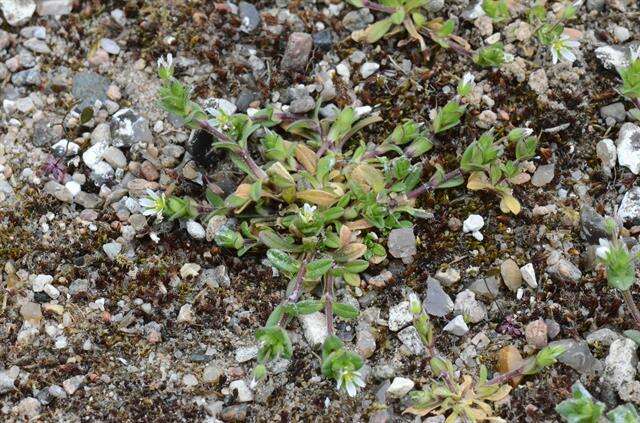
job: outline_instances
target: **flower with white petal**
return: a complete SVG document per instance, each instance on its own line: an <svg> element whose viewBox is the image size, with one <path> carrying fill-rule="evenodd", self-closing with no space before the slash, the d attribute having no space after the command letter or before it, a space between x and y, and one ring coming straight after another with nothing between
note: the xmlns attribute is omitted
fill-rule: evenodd
<svg viewBox="0 0 640 423"><path fill-rule="evenodd" d="M474 82L475 78L473 74L467 71L459 82L457 87L457 91L460 96L464 97L470 94L475 84Z"/></svg>
<svg viewBox="0 0 640 423"><path fill-rule="evenodd" d="M166 60L164 56L160 57L157 61L158 68L171 68L173 64L173 57L171 53L167 53Z"/></svg>
<svg viewBox="0 0 640 423"><path fill-rule="evenodd" d="M313 221L315 216L315 212L317 208L316 206L312 206L307 203L305 203L299 213L300 219L301 219L303 223L307 224Z"/></svg>
<svg viewBox="0 0 640 423"><path fill-rule="evenodd" d="M611 248L611 243L608 239L600 238L599 241L599 245L596 249L596 255L601 259L605 259L607 255Z"/></svg>
<svg viewBox="0 0 640 423"><path fill-rule="evenodd" d="M147 197L141 198L138 203L143 207L142 215L149 216L155 215L157 220L161 221L163 217L163 212L166 206L166 199L164 193L158 194L151 190L147 188Z"/></svg>
<svg viewBox="0 0 640 423"><path fill-rule="evenodd" d="M550 47L551 48L552 60L553 64L556 64L559 60L564 61L569 63L573 63L576 59L575 51L580 47L580 43L576 40L572 40L569 36L563 34L553 42Z"/></svg>
<svg viewBox="0 0 640 423"><path fill-rule="evenodd" d="M346 370L342 369L339 372L337 379L337 390L344 389L350 397L355 397L358 389L364 387L365 383L359 371L353 370Z"/></svg>

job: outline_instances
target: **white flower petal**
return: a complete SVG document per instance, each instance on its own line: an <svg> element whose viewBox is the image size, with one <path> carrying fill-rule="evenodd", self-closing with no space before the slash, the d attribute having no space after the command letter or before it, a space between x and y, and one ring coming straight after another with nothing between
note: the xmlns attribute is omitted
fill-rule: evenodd
<svg viewBox="0 0 640 423"><path fill-rule="evenodd" d="M551 49L552 61L553 64L557 64L558 60L558 55L555 48L552 47Z"/></svg>
<svg viewBox="0 0 640 423"><path fill-rule="evenodd" d="M355 385L352 383L347 383L346 388L347 392L350 397L355 397L357 392Z"/></svg>
<svg viewBox="0 0 640 423"><path fill-rule="evenodd" d="M574 53L570 50L566 48L562 48L560 51L560 53L565 60L570 63L573 63L576 59L576 57Z"/></svg>

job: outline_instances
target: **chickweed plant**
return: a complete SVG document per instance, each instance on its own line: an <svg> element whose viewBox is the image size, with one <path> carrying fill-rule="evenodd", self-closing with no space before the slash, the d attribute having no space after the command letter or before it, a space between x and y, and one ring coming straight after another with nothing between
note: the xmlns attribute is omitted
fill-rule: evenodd
<svg viewBox="0 0 640 423"><path fill-rule="evenodd" d="M322 348L322 373L351 396L364 384L359 372L363 359L348 350L334 334L333 318L352 319L358 316L357 308L335 301L334 292L336 284L360 285L360 273L385 258L386 252L381 240L391 229L412 226L411 219L426 216L425 211L416 207L416 198L425 191L462 185L463 180L459 170L447 173L439 165L426 183L421 183L423 172L422 157L433 148L432 138L459 124L465 109L456 99L441 108L430 125L422 125L410 120L403 121L380 143L366 143L353 137L363 128L382 119L376 114L367 117L359 116L353 108L345 108L330 118L319 118L319 103L310 116L285 113L269 107L246 114L228 115L218 109L212 116L190 99L189 89L176 79L170 58L159 61L160 103L165 110L182 118L187 127L209 132L215 140L211 148L226 150L234 164L244 175L235 191L223 198L223 190L211 184L205 195L207 203L187 197L152 193L141 201L147 215L154 215L159 219L202 220L207 226L207 235L220 246L235 250L241 255L251 251L265 251L270 264L290 280L286 298L273 310L266 323L256 334L260 345L254 379L266 378L267 363L280 357L292 357L292 345L286 329L292 318L324 310L329 335ZM319 299L310 293L321 287ZM260 159L253 158L257 149Z"/></svg>
<svg viewBox="0 0 640 423"><path fill-rule="evenodd" d="M635 272L636 268L635 261L637 257L632 256L626 245L621 238L619 234L619 226L613 219L609 218L606 222L606 229L610 236L610 239L600 239L596 254L605 267L609 286L621 292L627 307L638 328L640 328L640 313L630 291L635 282Z"/></svg>
<svg viewBox="0 0 640 423"><path fill-rule="evenodd" d="M421 390L411 391L410 396L413 405L404 411L418 416L425 416L429 414L447 416L447 422L463 421L472 422L488 421L499 422L506 421L493 415L492 403L506 398L512 388L506 383L520 376L537 374L547 367L555 364L557 357L565 351L564 347L546 347L533 356L523 361L521 365L512 371L489 379L487 369L484 365L480 366L479 376L475 378L470 375L459 372L449 360L436 355L434 344L433 328L416 295L410 295L410 310L413 314L413 324L426 348L431 376L430 384Z"/></svg>
<svg viewBox="0 0 640 423"><path fill-rule="evenodd" d="M640 46L631 52L630 61L628 67L621 67L617 69L623 83L620 89L620 93L634 103L635 107L640 109Z"/></svg>
<svg viewBox="0 0 640 423"><path fill-rule="evenodd" d="M602 417L605 410L605 404L599 401L596 401L583 385L578 381L572 387L572 397L559 403L555 409L564 421L568 423L596 423L600 422L623 423L634 423L640 421L640 416L635 408L632 404L627 404L621 405L613 409L606 414L606 418Z"/></svg>
<svg viewBox="0 0 640 423"><path fill-rule="evenodd" d="M576 59L576 51L580 48L580 43L565 34L565 23L571 19L575 18L577 11L582 4L582 0L578 0L573 3L568 4L555 16L549 16L543 4L537 3L529 9L529 20L532 25L536 26L535 33L538 40L542 45L547 47L551 54L553 64L563 61L569 63L573 63Z"/></svg>
<svg viewBox="0 0 640 423"><path fill-rule="evenodd" d="M423 35L425 35L444 48L451 48L463 54L468 54L468 43L463 39L453 34L455 27L455 21L450 19L444 22L442 18L427 20L422 10L432 0L382 0L378 3L367 0L345 0L356 7L369 9L373 11L382 12L388 16L370 25L366 28L352 33L352 39L358 42L374 43L387 35L391 35L405 31L409 34L410 39L417 40L423 53L428 49ZM402 45L409 41L403 41L398 45Z"/></svg>

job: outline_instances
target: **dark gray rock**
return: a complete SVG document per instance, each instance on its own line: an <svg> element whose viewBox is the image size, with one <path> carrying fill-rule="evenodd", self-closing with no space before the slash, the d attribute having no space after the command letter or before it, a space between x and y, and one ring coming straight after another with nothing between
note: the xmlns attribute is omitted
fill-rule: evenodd
<svg viewBox="0 0 640 423"><path fill-rule="evenodd" d="M427 290L426 297L424 301L424 311L428 314L439 317L443 317L452 312L454 307L454 303L450 297L442 288L440 282L436 279L430 277L427 281Z"/></svg>
<svg viewBox="0 0 640 423"><path fill-rule="evenodd" d="M17 86L32 85L39 85L42 81L41 74L39 70L35 68L28 69L18 72L14 73L11 78L12 83Z"/></svg>
<svg viewBox="0 0 640 423"><path fill-rule="evenodd" d="M605 218L597 213L593 207L585 205L580 209L581 233L582 238L593 244L598 244L600 238L607 238L608 235L605 229Z"/></svg>
<svg viewBox="0 0 640 423"><path fill-rule="evenodd" d="M312 35L313 39L313 43L315 48L325 51L328 51L332 47L333 43L333 35L330 29L327 29L317 32Z"/></svg>
<svg viewBox="0 0 640 423"><path fill-rule="evenodd" d="M623 102L617 102L601 107L600 110L600 114L603 119L612 118L617 122L621 123L625 121L626 115L626 111Z"/></svg>
<svg viewBox="0 0 640 423"><path fill-rule="evenodd" d="M131 109L127 108L121 110L114 114L110 126L112 138L112 144L117 147L129 147L140 142L151 142L153 137L146 119Z"/></svg>
<svg viewBox="0 0 640 423"><path fill-rule="evenodd" d="M86 71L77 74L73 79L72 92L73 95L76 100L80 100L78 107L81 109L91 106L98 100L103 102L107 100L107 90L111 82L107 78L90 71Z"/></svg>
<svg viewBox="0 0 640 423"><path fill-rule="evenodd" d="M247 33L251 33L259 27L261 20L260 14L254 5L247 2L243 1L239 3L239 15L241 20L241 24L240 31Z"/></svg>
<svg viewBox="0 0 640 423"><path fill-rule="evenodd" d="M572 368L582 374L590 374L599 373L602 369L602 363L594 357L589 348L587 343L583 340L577 341L570 339L566 339L550 343L549 346L554 346L561 345L565 347L566 351L558 357L558 361Z"/></svg>

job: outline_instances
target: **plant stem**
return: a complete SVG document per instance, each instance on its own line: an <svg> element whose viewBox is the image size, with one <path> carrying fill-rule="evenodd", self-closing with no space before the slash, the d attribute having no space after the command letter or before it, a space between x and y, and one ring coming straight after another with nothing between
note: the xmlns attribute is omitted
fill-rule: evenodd
<svg viewBox="0 0 640 423"><path fill-rule="evenodd" d="M385 6L375 2L367 0L363 0L362 2L363 6L372 10L388 13L392 14L396 12L395 8Z"/></svg>
<svg viewBox="0 0 640 423"><path fill-rule="evenodd" d="M329 275L325 277L324 295L325 303L325 310L327 329L329 336L334 335L333 316L333 275Z"/></svg>
<svg viewBox="0 0 640 423"><path fill-rule="evenodd" d="M289 301L293 303L297 301L301 293L301 289L303 280L306 273L306 267L307 261L305 258L302 262L296 278L295 286L291 294L288 299Z"/></svg>
<svg viewBox="0 0 640 423"><path fill-rule="evenodd" d="M265 171L260 168L251 157L247 149L241 148L239 154L241 158L249 168L253 176L258 180L267 180L268 176ZM232 139L205 120L198 120L197 123L201 129L209 133L220 141L234 143Z"/></svg>
<svg viewBox="0 0 640 423"><path fill-rule="evenodd" d="M628 308L634 320L637 327L640 328L640 312L634 300L630 290L626 290L621 292Z"/></svg>
<svg viewBox="0 0 640 423"><path fill-rule="evenodd" d="M441 184L436 182L434 178L431 178L429 181L417 188L407 194L407 198L416 198L428 190L437 188ZM461 170L457 169L444 175L443 183L455 178L461 175Z"/></svg>
<svg viewBox="0 0 640 423"><path fill-rule="evenodd" d="M523 365L515 369L506 373L498 375L487 382L486 385L493 385L505 383L517 377L522 376L524 369L526 365Z"/></svg>

